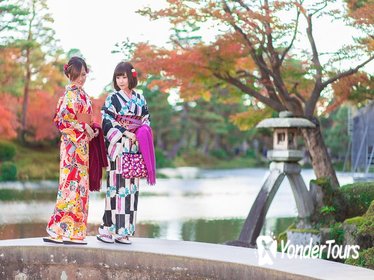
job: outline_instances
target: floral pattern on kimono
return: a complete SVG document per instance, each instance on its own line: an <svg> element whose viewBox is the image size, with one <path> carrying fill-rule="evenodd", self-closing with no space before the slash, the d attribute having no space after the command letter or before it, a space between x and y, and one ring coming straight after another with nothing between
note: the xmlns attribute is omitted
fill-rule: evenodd
<svg viewBox="0 0 374 280"><path fill-rule="evenodd" d="M89 162L89 142L84 130L87 123L77 121L77 113L92 114L92 105L89 97L83 90L78 88L74 85L66 86L66 92L59 100L54 121L57 127L62 134L61 138L60 155L60 176L56 203L54 211L47 226L47 232L53 237L62 237L74 239L84 239L86 235L88 208L89 180L88 170Z"/></svg>

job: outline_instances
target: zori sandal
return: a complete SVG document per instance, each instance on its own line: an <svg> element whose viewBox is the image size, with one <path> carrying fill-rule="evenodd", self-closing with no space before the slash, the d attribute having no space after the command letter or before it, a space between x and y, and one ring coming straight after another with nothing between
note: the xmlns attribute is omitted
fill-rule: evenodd
<svg viewBox="0 0 374 280"><path fill-rule="evenodd" d="M130 241L128 236L120 236L122 237L117 237L115 240L116 243L125 244L129 245L133 243Z"/></svg>
<svg viewBox="0 0 374 280"><path fill-rule="evenodd" d="M65 240L64 239L63 244L70 245L87 245L87 242L83 240L77 239L68 239L70 240Z"/></svg>
<svg viewBox="0 0 374 280"><path fill-rule="evenodd" d="M96 234L97 240L98 240L105 243L110 243L108 244L114 243L114 241L112 235L106 234L98 234L97 236Z"/></svg>
<svg viewBox="0 0 374 280"><path fill-rule="evenodd" d="M63 244L63 239L61 238L45 237L43 237L43 241L45 242L59 244Z"/></svg>

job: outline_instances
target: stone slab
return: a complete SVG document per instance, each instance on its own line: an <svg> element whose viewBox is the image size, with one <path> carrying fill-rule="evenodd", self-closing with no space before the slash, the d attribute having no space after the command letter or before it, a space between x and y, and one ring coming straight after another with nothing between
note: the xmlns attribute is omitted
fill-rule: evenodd
<svg viewBox="0 0 374 280"><path fill-rule="evenodd" d="M0 240L0 279L22 279L26 274L27 279L47 278L70 279L199 279L339 279L374 279L374 271L362 268L319 259L292 259L282 258L279 252L271 265L259 265L256 249L229 246L196 242L142 238L133 238L133 245L113 244L107 244L97 241L94 236L87 237L88 245L65 245L45 243L39 238Z"/></svg>

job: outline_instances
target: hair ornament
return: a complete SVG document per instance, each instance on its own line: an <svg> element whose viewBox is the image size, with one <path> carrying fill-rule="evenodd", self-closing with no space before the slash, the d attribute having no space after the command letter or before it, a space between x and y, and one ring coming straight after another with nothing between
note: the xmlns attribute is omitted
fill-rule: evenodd
<svg viewBox="0 0 374 280"><path fill-rule="evenodd" d="M137 73L135 69L133 68L131 69L132 75L133 77L137 77Z"/></svg>

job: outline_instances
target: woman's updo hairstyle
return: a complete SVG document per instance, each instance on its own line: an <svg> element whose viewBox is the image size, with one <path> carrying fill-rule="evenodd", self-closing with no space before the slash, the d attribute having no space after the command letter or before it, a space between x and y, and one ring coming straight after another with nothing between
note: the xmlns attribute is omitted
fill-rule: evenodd
<svg viewBox="0 0 374 280"><path fill-rule="evenodd" d="M75 56L71 58L70 59L68 63L64 65L64 71L65 75L69 78L70 81L74 81L78 78L81 73L82 69L83 66L87 74L89 72L85 61L80 57Z"/></svg>

